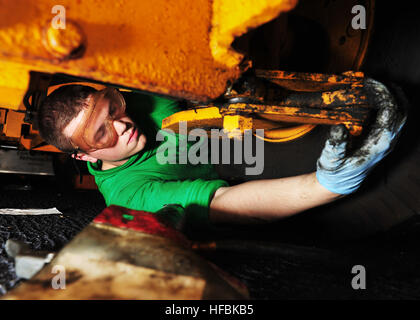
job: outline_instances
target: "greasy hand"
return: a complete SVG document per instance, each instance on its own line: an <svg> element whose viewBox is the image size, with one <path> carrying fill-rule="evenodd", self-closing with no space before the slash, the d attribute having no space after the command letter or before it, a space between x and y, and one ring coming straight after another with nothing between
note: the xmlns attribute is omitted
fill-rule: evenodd
<svg viewBox="0 0 420 320"><path fill-rule="evenodd" d="M346 149L349 135L347 129L342 125L332 126L330 134L320 157L317 162L317 170L316 175L320 184L330 191L339 194L349 194L357 190L362 182L368 174L380 160L384 158L394 147L397 137L406 121L406 116L402 110L397 104L394 98L384 85L372 79L366 79L365 85L368 91L373 97L372 102L377 106L378 110L377 117L368 135L363 142L362 146L350 156L346 155Z"/></svg>

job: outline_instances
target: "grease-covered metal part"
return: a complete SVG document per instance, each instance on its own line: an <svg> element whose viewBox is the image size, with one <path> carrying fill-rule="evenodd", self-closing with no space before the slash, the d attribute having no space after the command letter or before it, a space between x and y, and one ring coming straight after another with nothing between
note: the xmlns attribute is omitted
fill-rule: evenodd
<svg viewBox="0 0 420 320"><path fill-rule="evenodd" d="M248 129L263 129L268 130L279 127L279 122L313 124L344 124L349 130L352 135L360 135L363 125L367 120L374 105L369 105L364 86L364 75L360 72L347 72L342 75L333 75L257 70L255 76L244 76L223 96L224 100L219 100L207 107L203 106L193 110L182 111L164 119L162 127L178 132L178 122L183 121L188 121L188 128L192 129L197 127L204 128L219 127L230 133L237 129L242 133ZM298 125L292 129L302 135L308 131ZM231 117L241 117L241 121L235 118L237 124L232 124ZM289 137L296 137L292 132ZM230 117L228 122L225 117Z"/></svg>
<svg viewBox="0 0 420 320"><path fill-rule="evenodd" d="M369 96L370 104L377 109L376 117L357 147L349 148L346 129L342 126L335 126L331 128L330 135L326 142L320 157L317 162L317 178L320 184L332 192L339 194L349 194L357 190L372 169L385 157L391 152L406 121L406 115L387 88L381 83L369 78L365 80L365 86Z"/></svg>
<svg viewBox="0 0 420 320"><path fill-rule="evenodd" d="M373 26L374 6L374 0L365 1L364 6L366 13L366 29L352 29L352 22L354 15L351 9L360 3L356 0L334 1L321 1L301 0L295 8L271 22L241 38L237 45L249 55L254 67L266 70L258 70L257 76L263 76L275 82L277 77L286 88L293 82L292 90L303 91L318 91L321 87L315 81L315 74L308 74L308 82L303 78L297 79L294 73L273 70L287 70L309 72L339 73L348 70L358 71L363 62ZM312 130L317 125L287 122L275 115L262 113L253 116L253 121L260 128L265 130L263 140L273 142L285 142L301 137ZM207 120L203 120L205 110L198 111L198 118L194 118L194 112L177 116L181 121L188 121L188 126L193 128L197 125L207 128L215 123L219 129L224 122L218 120L221 116L215 116L213 109L209 109L209 115ZM357 125L351 125L348 121L347 125L354 134L359 134L362 128ZM323 97L327 102L340 97L339 92L336 96L326 93ZM329 76L330 85L334 86L341 76ZM238 99L230 99L231 103L239 103ZM226 93L231 94L230 86ZM323 84L325 90L326 80Z"/></svg>
<svg viewBox="0 0 420 320"><path fill-rule="evenodd" d="M402 128L407 120L407 116L403 101L398 101L385 85L371 78L367 78L365 81L365 87L370 100L370 104L374 105L378 112L377 113L376 118L372 125L371 125L361 148L355 152L354 157L358 158L356 165L362 165L371 158L373 153L382 150L385 154L385 155L391 152L397 140L396 138L400 133Z"/></svg>

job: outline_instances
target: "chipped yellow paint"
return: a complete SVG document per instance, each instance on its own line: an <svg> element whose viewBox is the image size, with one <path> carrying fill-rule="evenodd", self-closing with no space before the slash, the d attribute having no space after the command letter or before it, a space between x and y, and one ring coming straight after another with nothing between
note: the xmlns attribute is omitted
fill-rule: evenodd
<svg viewBox="0 0 420 320"><path fill-rule="evenodd" d="M176 133L178 128L178 123L182 121L186 121L188 123L195 122L199 122L203 120L207 121L216 127L218 127L216 124L222 125L222 121L223 117L220 112L219 108L215 107L210 107L206 108L200 108L178 112L162 120L162 129L169 129L174 130Z"/></svg>
<svg viewBox="0 0 420 320"><path fill-rule="evenodd" d="M235 103L223 108L211 107L200 107L196 109L183 111L174 114L164 119L162 124L162 128L167 128L178 132L177 128L180 121L187 121L189 130L199 127L207 129L212 128L223 128L229 133L229 137L237 137L247 129L263 129L268 133L264 135L268 141L275 142L280 142L292 140L304 135L314 128L316 124L325 124L329 125L344 124L349 130L352 135L358 135L362 132L361 119L355 118L348 111L344 110L336 111L328 109L321 109L316 112L304 113L300 107L296 107L276 105L266 105L243 103ZM344 100L343 92L338 92L339 99L348 102L349 96L356 101L356 97L348 94L346 96L348 100ZM299 123L304 124L299 126L287 126L278 122L294 124ZM327 106L334 100L331 98L324 101ZM331 92L328 97L334 96Z"/></svg>
<svg viewBox="0 0 420 320"><path fill-rule="evenodd" d="M251 117L246 117L239 115L225 115L223 119L223 128L225 132L229 138L241 138L245 130L252 130L253 128L253 121Z"/></svg>
<svg viewBox="0 0 420 320"><path fill-rule="evenodd" d="M331 92L326 92L322 93L322 97L323 101L324 104L328 105L332 103L337 100L345 102L345 101L349 101L349 99L356 101L356 97L355 96L351 94L347 94L344 90L339 90Z"/></svg>

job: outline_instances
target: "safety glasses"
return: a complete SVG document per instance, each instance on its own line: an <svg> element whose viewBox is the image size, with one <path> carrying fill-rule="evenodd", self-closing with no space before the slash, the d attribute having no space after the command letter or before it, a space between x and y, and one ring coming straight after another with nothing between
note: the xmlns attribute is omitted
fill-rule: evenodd
<svg viewBox="0 0 420 320"><path fill-rule="evenodd" d="M113 88L106 88L91 95L88 108L86 109L82 120L71 137L71 141L75 149L80 149L86 152L94 151L99 149L108 148L115 146L118 140L118 135L114 128L113 121L117 120L125 115L126 105L124 98L120 92Z"/></svg>

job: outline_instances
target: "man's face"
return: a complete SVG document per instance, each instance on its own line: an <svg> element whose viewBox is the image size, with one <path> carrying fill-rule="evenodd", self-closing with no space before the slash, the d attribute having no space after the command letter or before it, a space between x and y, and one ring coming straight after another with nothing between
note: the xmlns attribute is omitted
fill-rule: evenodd
<svg viewBox="0 0 420 320"><path fill-rule="evenodd" d="M98 159L116 166L123 164L128 158L142 150L145 146L146 142L146 136L139 129L129 116L125 115L112 122L112 124L118 137L116 144L112 147L95 150L84 153L89 156L88 161L94 162ZM86 109L84 109L64 128L63 133L64 135L70 138L79 126L83 120Z"/></svg>

